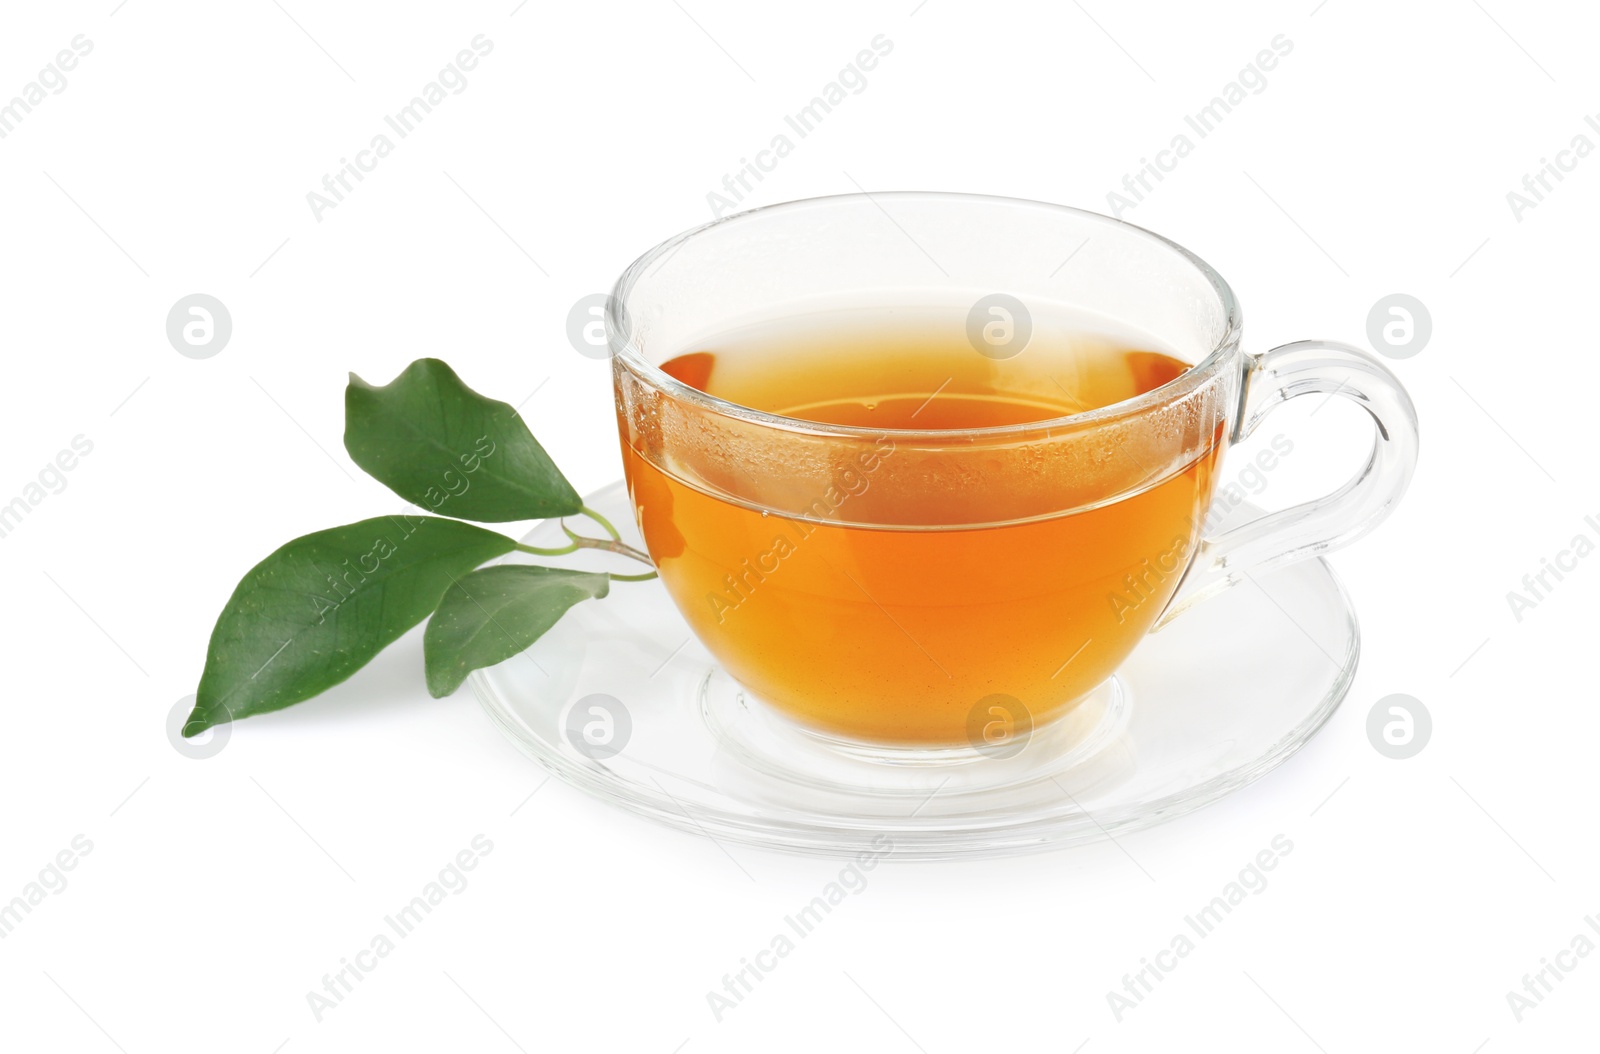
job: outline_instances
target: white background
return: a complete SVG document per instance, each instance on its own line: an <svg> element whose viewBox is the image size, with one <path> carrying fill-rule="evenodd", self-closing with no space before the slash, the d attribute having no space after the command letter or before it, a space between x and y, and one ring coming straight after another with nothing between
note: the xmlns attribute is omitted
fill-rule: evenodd
<svg viewBox="0 0 1600 1054"><path fill-rule="evenodd" d="M1589 818L1600 729L1593 673L1600 559L1588 560L1518 622L1505 596L1600 513L1594 466L1594 252L1600 160L1586 159L1537 207L1515 217L1505 195L1581 132L1600 105L1593 13L1568 5L1465 0L1191 4L878 2L778 7L728 2L366 4L104 0L9 9L0 36L0 99L21 88L79 33L94 49L0 144L0 344L4 350L0 504L18 495L80 433L94 449L0 546L6 673L0 901L16 896L80 833L94 848L0 944L0 1047L84 1051L540 1050L743 1051L1566 1050L1594 1045L1600 954L1586 959L1519 1023L1505 998L1600 912L1600 863ZM706 197L880 33L894 50L743 204L856 190L959 189L1107 209L1106 195L1281 33L1294 51L1127 219L1177 239L1216 266L1242 296L1250 350L1311 336L1366 344L1366 313L1381 295L1406 291L1431 309L1434 336L1419 356L1390 364L1416 399L1423 455L1408 499L1380 531L1334 558L1362 618L1366 651L1349 697L1320 736L1275 774L1196 815L1101 847L981 863L885 866L720 1024L705 999L838 870L837 862L767 854L660 829L551 781L497 733L468 692L435 702L423 690L419 633L322 699L238 724L217 756L195 761L168 742L167 715L196 686L212 621L242 572L290 536L390 510L394 497L350 465L340 446L345 371L383 382L418 355L443 355L478 389L523 406L531 425L583 492L619 476L607 364L579 356L564 337L568 308L657 241L711 217ZM1295 845L1269 882L1120 1023L1105 998L1280 832ZM1277 506L1327 491L1355 468L1369 431L1358 411L1337 401L1316 416L1292 406L1267 425L1297 444L1259 502ZM455 895L319 1023L305 998L479 832L495 846ZM479 33L494 51L342 204L314 219L305 197ZM1403 691L1432 711L1433 740L1410 761L1380 757L1364 730L1373 703ZM194 291L226 303L235 332L215 358L182 358L164 335L168 309Z"/></svg>

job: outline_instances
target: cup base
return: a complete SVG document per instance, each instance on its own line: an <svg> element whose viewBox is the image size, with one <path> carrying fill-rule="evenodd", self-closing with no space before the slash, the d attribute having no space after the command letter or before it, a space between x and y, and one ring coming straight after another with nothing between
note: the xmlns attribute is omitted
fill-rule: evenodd
<svg viewBox="0 0 1600 1054"><path fill-rule="evenodd" d="M1115 738L1125 725L1131 708L1128 688L1113 676L1060 715L1021 738L997 744L932 747L887 744L839 736L805 726L759 698L719 668L711 668L699 687L700 716L721 750L751 768L795 784L846 791L869 784L876 795L893 795L897 790L911 796L928 793L930 779L947 788L998 789L1066 771L1089 760Z"/></svg>

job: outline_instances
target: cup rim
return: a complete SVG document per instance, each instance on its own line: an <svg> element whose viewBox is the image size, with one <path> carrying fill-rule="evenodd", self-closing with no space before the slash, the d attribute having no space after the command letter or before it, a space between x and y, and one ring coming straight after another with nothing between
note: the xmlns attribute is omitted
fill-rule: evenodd
<svg viewBox="0 0 1600 1054"><path fill-rule="evenodd" d="M819 435L872 438L886 436L909 442L921 438L944 440L1015 436L1090 425L1134 415L1164 406L1203 383L1237 344L1242 330L1242 313L1235 294L1224 278L1201 257L1167 237L1121 219L1075 207L1017 197L938 191L863 192L815 196L757 207L720 217L664 240L634 260L618 278L607 301L605 318L613 355L653 387L681 401L718 413L775 429ZM686 242L714 228L750 219L759 214L854 201L878 205L879 199L900 200L916 199L1029 206L1127 230L1173 251L1195 268L1210 285L1223 310L1223 330L1207 354L1173 379L1140 395L1084 411L1025 423L968 428L912 429L833 424L773 413L715 396L673 377L647 359L625 324L627 299L651 265L679 249Z"/></svg>

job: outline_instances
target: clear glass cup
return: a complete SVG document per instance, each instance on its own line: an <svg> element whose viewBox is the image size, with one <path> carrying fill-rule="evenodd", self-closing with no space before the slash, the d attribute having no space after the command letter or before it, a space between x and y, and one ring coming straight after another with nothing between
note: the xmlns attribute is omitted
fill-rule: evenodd
<svg viewBox="0 0 1600 1054"><path fill-rule="evenodd" d="M1240 307L1227 283L1197 256L1158 235L1094 213L1025 200L935 193L896 193L811 199L733 215L661 243L621 275L607 311L620 438L635 517L664 583L695 635L749 695L818 738L880 757L999 751L1059 719L1115 674L1148 632L1252 573L1329 551L1362 536L1385 517L1408 485L1418 448L1414 407L1396 379L1372 355L1338 343L1306 340L1254 355L1242 351ZM834 312L877 332L900 321L970 339L975 353L1002 362L1089 320L1138 334L1192 366L1157 388L1114 404L1025 424L959 429L893 429L825 424L765 412L712 396L660 369L662 363L756 323L811 317ZM1346 397L1366 409L1375 423L1372 452L1360 474L1333 494L1204 536L1219 458L1282 401L1312 392Z"/></svg>

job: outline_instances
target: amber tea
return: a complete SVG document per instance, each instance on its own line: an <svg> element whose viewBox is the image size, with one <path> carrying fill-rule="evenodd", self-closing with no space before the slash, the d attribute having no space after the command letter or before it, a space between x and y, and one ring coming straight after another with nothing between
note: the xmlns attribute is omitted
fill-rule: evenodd
<svg viewBox="0 0 1600 1054"><path fill-rule="evenodd" d="M627 479L645 540L676 603L722 666L759 699L814 730L881 743L938 746L972 742L972 715L991 699L1037 726L1059 715L1109 677L1171 598L1197 541L1222 444L1224 409L1181 401L1172 414L1129 414L1119 429L1103 423L1117 405L1170 383L1191 366L1149 340L1068 318L1037 323L1027 348L1005 360L978 354L960 325L940 317L881 311L822 313L747 328L696 344L660 365L672 378L723 400L796 421L780 457L759 431L713 425L706 413L667 399L622 429ZM851 428L850 448L817 445L814 458L795 451L803 421ZM1077 427L1070 416L1100 410L1103 418L1094 430Z"/></svg>

